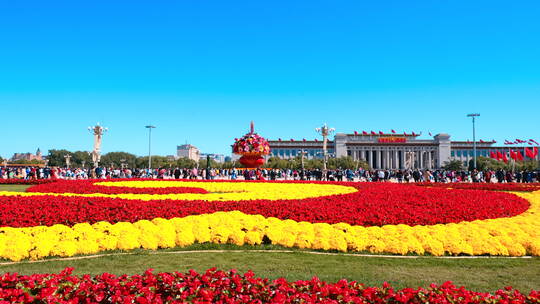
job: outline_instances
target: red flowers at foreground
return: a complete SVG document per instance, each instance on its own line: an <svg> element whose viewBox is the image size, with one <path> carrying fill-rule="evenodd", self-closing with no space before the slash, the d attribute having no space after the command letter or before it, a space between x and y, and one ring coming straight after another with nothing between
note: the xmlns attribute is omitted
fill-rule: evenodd
<svg viewBox="0 0 540 304"><path fill-rule="evenodd" d="M133 222L144 219L184 217L191 215L237 210L248 214L315 223L337 223L344 222L352 225L379 226L390 224L429 225L515 216L526 211L530 205L526 200L508 193L423 187L410 184L376 183L338 183L342 185L356 187L360 191L350 194L327 196L306 199L229 201L198 201L158 200L146 201L96 197L77 197L41 196L30 197L10 196L0 196L0 226L19 227L60 224L71 225L78 223L105 221L115 223L120 221ZM51 184L34 186L30 191L48 192L48 190L71 189L76 193L87 193L96 187L87 181L60 181ZM151 188L145 188L150 194L156 191Z"/></svg>
<svg viewBox="0 0 540 304"><path fill-rule="evenodd" d="M228 272L211 269L202 274L191 271L185 274L180 272L154 274L151 269L140 275L127 275L117 276L107 273L93 277L88 275L76 276L71 274L73 269L68 268L58 274L37 274L26 276L15 274L5 274L0 277L0 303L35 303L39 302L50 303L538 303L540 299L540 291L532 291L527 295L511 288L497 291L493 294L470 291L447 282L439 286L433 284L428 288L408 288L396 290L386 283L381 287L367 287L360 283L341 280L336 283L328 283L321 281L316 277L308 281L289 282L284 279L273 280L258 278L251 272L242 275L233 270Z"/></svg>

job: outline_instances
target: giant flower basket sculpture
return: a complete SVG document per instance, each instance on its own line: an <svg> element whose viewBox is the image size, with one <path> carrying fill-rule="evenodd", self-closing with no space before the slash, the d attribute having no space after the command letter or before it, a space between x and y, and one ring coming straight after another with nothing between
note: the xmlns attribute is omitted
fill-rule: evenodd
<svg viewBox="0 0 540 304"><path fill-rule="evenodd" d="M258 168L262 166L265 162L264 155L268 155L270 152L270 147L267 140L254 132L254 125L251 121L251 132L239 139L235 139L235 142L233 146L233 153L243 156L239 160L241 164L247 168Z"/></svg>

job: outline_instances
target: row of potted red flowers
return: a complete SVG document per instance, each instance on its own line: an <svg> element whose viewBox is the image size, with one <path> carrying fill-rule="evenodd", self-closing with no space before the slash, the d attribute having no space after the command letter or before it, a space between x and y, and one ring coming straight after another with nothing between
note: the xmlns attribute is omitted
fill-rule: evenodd
<svg viewBox="0 0 540 304"><path fill-rule="evenodd" d="M136 194L169 194L192 193L205 194L209 192L201 188L189 187L178 187L156 188L151 187L147 188L121 187L113 187L98 185L93 185L99 181L92 180L63 181L59 180L55 182L31 187L26 192L66 193L89 194L93 193L112 194L123 194L127 193Z"/></svg>
<svg viewBox="0 0 540 304"><path fill-rule="evenodd" d="M92 277L88 275L77 276L72 274L72 268L68 268L57 274L36 274L27 276L7 273L0 276L0 303L174 303L393 303L540 303L540 291L531 291L527 294L508 287L492 293L474 292L447 282L441 285L432 284L427 288L413 288L395 289L386 283L379 287L370 287L353 281L341 280L335 283L327 283L315 277L308 281L290 282L284 279L271 280L257 277L250 271L242 275L233 270L227 272L211 269L202 274L192 271L185 273L176 272L154 274L151 269L140 275L126 275L118 276L106 273Z"/></svg>
<svg viewBox="0 0 540 304"><path fill-rule="evenodd" d="M18 179L14 178L8 179L1 179L0 177L0 184L24 185L33 185L49 183L57 181L54 179Z"/></svg>
<svg viewBox="0 0 540 304"><path fill-rule="evenodd" d="M540 183L418 183L419 186L437 187L457 189L481 190L498 191L510 191L527 192L531 192L540 190Z"/></svg>
<svg viewBox="0 0 540 304"><path fill-rule="evenodd" d="M260 200L223 202L163 200L145 201L121 199L116 198L41 196L30 197L10 196L0 196L0 226L21 227L60 224L72 225L83 222L94 223L100 221L108 221L113 223L121 221L133 222L143 219L184 217L189 215L238 210L248 214L259 214L264 216L316 223L338 223L343 222L355 225L378 226L389 224L426 225L515 216L529 209L529 202L512 194L504 193L422 187L411 185L387 183L340 183L360 189L356 193L295 200ZM47 192L62 189L71 192L89 193L94 191L94 186L86 181L60 181L51 184L34 186L31 191ZM153 189L146 189L149 193L153 193Z"/></svg>

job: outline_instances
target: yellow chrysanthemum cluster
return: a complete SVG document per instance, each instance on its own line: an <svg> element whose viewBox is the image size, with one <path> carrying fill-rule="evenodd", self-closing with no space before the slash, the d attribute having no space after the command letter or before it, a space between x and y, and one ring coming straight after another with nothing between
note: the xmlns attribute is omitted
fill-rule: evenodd
<svg viewBox="0 0 540 304"><path fill-rule="evenodd" d="M146 201L155 200L194 200L217 201L264 200L279 200L302 199L353 193L358 192L358 189L348 186L329 184L291 183L261 183L239 182L232 183L228 182L199 182L155 180L157 181L137 181L101 182L94 184L103 186L116 187L150 188L186 187L203 188L208 194L192 193L150 194L133 194L129 193L115 194L92 193L88 194L64 193L14 192L0 191L0 196L40 196L47 195L69 197L99 197L129 199Z"/></svg>
<svg viewBox="0 0 540 304"><path fill-rule="evenodd" d="M540 191L534 193L518 194L531 202L531 209L516 217L427 226L388 225L381 227L371 227L353 226L344 223L334 224L299 222L274 218L266 218L260 215L248 215L238 211L191 216L183 218L144 220L133 223L122 222L114 224L99 222L92 225L87 223L77 224L70 228L60 224L49 227L42 226L27 228L0 228L0 257L14 261L18 261L27 258L35 260L50 256L72 256L78 254L91 254L108 250L129 250L137 248L156 249L210 242L220 244L229 243L239 245L249 244L253 245L262 243L264 239L281 246L313 249L396 254L403 255L410 253L440 255L449 254L518 256L527 255L540 256Z"/></svg>

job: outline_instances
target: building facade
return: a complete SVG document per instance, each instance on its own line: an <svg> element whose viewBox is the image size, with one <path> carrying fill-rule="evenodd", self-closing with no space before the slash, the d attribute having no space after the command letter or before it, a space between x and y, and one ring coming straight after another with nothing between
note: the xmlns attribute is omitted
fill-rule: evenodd
<svg viewBox="0 0 540 304"><path fill-rule="evenodd" d="M177 157L180 158L187 158L195 161L198 162L200 158L200 152L198 148L194 146L189 144L187 144L183 145L177 146Z"/></svg>
<svg viewBox="0 0 540 304"><path fill-rule="evenodd" d="M11 161L18 161L23 160L30 161L35 160L42 161L44 160L41 152L39 148L38 148L36 152L36 154L28 153L14 153L14 154L10 160Z"/></svg>
<svg viewBox="0 0 540 304"><path fill-rule="evenodd" d="M466 141L450 141L450 135L442 133L436 135L431 139L419 139L419 134L414 133L410 134L380 133L375 134L363 132L363 134L356 133L352 134L337 133L332 140L328 140L328 153L330 157L340 157L349 156L356 160L362 160L367 162L372 169L433 169L440 168L447 162L453 160L459 160L466 166L473 157L473 143ZM270 157L278 157L288 159L300 156L303 150L306 158L323 158L322 141L273 140L269 142L271 149ZM476 142L478 156L490 157L491 152L505 154L509 153L509 148L504 146L495 146L495 141L480 141ZM524 154L523 147L520 153ZM539 156L535 156L537 161Z"/></svg>

